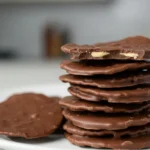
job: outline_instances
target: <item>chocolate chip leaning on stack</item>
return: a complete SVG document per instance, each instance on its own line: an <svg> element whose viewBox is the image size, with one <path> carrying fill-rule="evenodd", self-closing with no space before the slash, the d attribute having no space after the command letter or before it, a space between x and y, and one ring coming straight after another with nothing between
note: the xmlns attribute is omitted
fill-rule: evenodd
<svg viewBox="0 0 150 150"><path fill-rule="evenodd" d="M150 62L146 61L150 59L150 39L142 36L136 36L123 39L118 41L105 43L100 43L92 45L87 45L67 44L62 47L62 51L71 55L72 61L66 60L61 63L60 67L70 74L62 75L60 78L61 81L70 83L68 90L72 96L68 96L61 99L59 103L64 109L63 114L67 121L64 125L65 137L72 143L79 146L87 146L97 148L129 149L133 149L150 148Z"/></svg>
<svg viewBox="0 0 150 150"><path fill-rule="evenodd" d="M46 137L56 131L60 126L63 120L62 110L58 102L60 98L56 97L48 97L42 94L30 93L24 93L22 94L17 94L13 95L10 97L5 101L1 103L0 104L0 135L5 135L11 137L22 137L28 139L32 139L37 138Z"/></svg>

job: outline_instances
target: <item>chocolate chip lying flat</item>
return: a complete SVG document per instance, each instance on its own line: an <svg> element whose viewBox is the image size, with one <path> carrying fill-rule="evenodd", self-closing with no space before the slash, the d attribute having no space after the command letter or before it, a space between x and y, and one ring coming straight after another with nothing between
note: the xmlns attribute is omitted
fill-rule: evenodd
<svg viewBox="0 0 150 150"><path fill-rule="evenodd" d="M59 98L56 99L56 97L52 98L47 97L41 94L26 93L24 94L13 95L4 102L0 104L0 134L5 135L17 137L23 137L29 139L42 137L47 136L55 131L60 125L63 119L62 112L61 108L58 103Z"/></svg>
<svg viewBox="0 0 150 150"><path fill-rule="evenodd" d="M98 101L105 100L111 103L140 103L146 101L150 101L150 86L148 85L143 85L132 87L116 89L102 89L94 87L82 86L72 85L68 90L72 95L85 100L92 101Z"/></svg>
<svg viewBox="0 0 150 150"><path fill-rule="evenodd" d="M127 61L129 62L123 61L110 60L104 61L106 60L96 61L89 61L73 62L68 60L64 60L60 65L61 68L66 70L69 74L78 75L86 75L84 76L98 75L103 74L108 75L117 73L122 72L127 70L131 70L144 69L150 68L150 62L138 61L137 62L133 61Z"/></svg>
<svg viewBox="0 0 150 150"><path fill-rule="evenodd" d="M150 135L150 124L148 124L144 126L129 127L129 128L122 130L118 130L114 131L110 130L100 130L96 131L92 130L88 130L80 128L74 125L71 122L67 121L69 122L65 123L63 127L65 131L71 134L74 134L82 136L100 137L106 137L106 136L118 138L131 137L133 137L138 136L142 134L142 135L146 134L145 135L149 133Z"/></svg>
<svg viewBox="0 0 150 150"><path fill-rule="evenodd" d="M64 107L68 108L69 110L76 111L89 111L93 112L102 111L109 113L115 113L124 112L128 113L139 112L150 108L150 103L146 102L140 103L127 104L115 103L109 103L106 101L102 101L98 103L97 102L93 102L81 100L75 97L71 96L66 96L68 97L65 97L59 101L59 104Z"/></svg>
<svg viewBox="0 0 150 150"><path fill-rule="evenodd" d="M71 84L84 85L89 86L93 86L101 88L115 88L124 87L133 86L141 84L150 84L150 71L139 71L135 72L125 72L118 74L110 76L103 75L91 76L90 77L70 75L70 74L60 76L60 80L64 82L69 82Z"/></svg>
<svg viewBox="0 0 150 150"><path fill-rule="evenodd" d="M131 126L138 126L145 125L149 123L150 123L150 116L149 112L145 112L137 114L108 114L100 112L95 113L85 112L76 112L70 111L66 109L66 110L63 111L63 114L65 118L73 123L74 125L84 129L99 130L104 130L102 129L111 130L116 130L125 129Z"/></svg>
<svg viewBox="0 0 150 150"><path fill-rule="evenodd" d="M79 146L87 146L95 148L105 148L122 149L135 149L150 148L150 135L142 135L138 137L128 138L123 139L117 138L101 138L82 136L74 135L67 133L65 133L65 137L72 143Z"/></svg>
<svg viewBox="0 0 150 150"><path fill-rule="evenodd" d="M66 53L69 53L72 57L72 59L87 60L96 59L94 60L109 59L116 59L141 60L145 60L150 59L150 39L142 36L136 36L134 37L129 37L118 41L112 42L103 43L99 43L92 45L86 45L68 44L64 45L61 49Z"/></svg>

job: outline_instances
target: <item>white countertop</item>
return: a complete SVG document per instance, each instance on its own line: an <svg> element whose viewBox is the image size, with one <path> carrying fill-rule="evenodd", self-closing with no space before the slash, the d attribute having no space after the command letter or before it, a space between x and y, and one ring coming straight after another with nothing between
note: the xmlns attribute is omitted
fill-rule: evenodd
<svg viewBox="0 0 150 150"><path fill-rule="evenodd" d="M65 73L65 71L61 69L60 69L59 65L61 61L59 58L59 60L55 60L53 59L48 61L40 60L26 60L4 61L0 61L0 89L1 91L12 88L28 86L32 86L50 84L50 85L57 84L64 84L59 80L59 76Z"/></svg>

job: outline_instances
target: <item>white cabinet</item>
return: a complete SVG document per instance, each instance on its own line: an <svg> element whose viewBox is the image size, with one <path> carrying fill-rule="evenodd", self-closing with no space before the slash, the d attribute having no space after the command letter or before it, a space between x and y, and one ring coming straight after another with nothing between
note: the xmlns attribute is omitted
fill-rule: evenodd
<svg viewBox="0 0 150 150"><path fill-rule="evenodd" d="M60 2L58 3L69 2L75 2L73 3L78 2L93 2L106 1L104 0L0 0L0 3L46 3L44 2L49 3L53 3L51 2L55 3Z"/></svg>

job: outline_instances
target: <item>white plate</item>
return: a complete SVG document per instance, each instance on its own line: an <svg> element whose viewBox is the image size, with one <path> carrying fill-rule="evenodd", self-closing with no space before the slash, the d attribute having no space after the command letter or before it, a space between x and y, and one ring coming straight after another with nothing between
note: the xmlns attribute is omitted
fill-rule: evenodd
<svg viewBox="0 0 150 150"><path fill-rule="evenodd" d="M77 146L75 146L71 144L65 139L63 135L53 135L49 137L41 140L28 140L9 138L4 136L0 136L0 150L40 150L83 150L88 149L93 150L90 148L81 148ZM65 83L64 85L44 85L25 87L21 87L13 89L9 89L2 92L1 91L0 98L2 102L4 100L12 94L16 93L27 92L36 92L45 94L49 96L60 96L62 97L68 95L67 88L68 87Z"/></svg>

